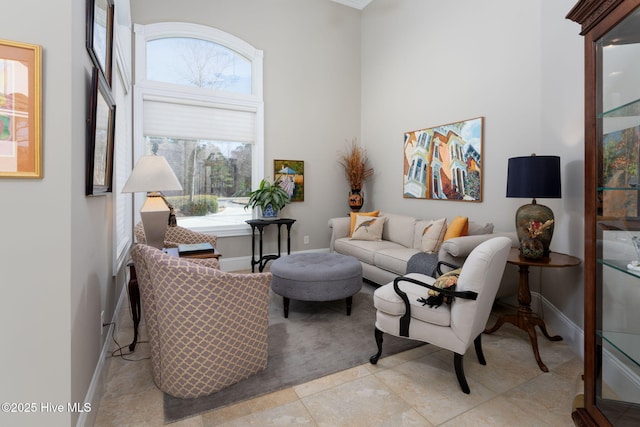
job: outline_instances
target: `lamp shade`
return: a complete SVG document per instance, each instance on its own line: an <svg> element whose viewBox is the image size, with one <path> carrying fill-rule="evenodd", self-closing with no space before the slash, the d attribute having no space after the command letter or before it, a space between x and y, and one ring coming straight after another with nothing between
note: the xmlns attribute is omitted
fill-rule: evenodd
<svg viewBox="0 0 640 427"><path fill-rule="evenodd" d="M539 156L533 155L529 156L509 158L508 163L507 192L506 197L521 198L561 198L560 156Z"/></svg>
<svg viewBox="0 0 640 427"><path fill-rule="evenodd" d="M122 193L147 192L170 191L178 191L182 190L182 186L164 156L151 155L147 155L141 157L137 162L129 178L122 189Z"/></svg>

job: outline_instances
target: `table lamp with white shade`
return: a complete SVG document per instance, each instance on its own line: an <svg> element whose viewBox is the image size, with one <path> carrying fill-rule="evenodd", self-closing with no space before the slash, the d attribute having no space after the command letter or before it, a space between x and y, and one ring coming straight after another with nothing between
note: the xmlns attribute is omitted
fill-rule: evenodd
<svg viewBox="0 0 640 427"><path fill-rule="evenodd" d="M165 234L169 223L170 209L163 197L161 191L178 191L183 190L180 182L164 157L156 155L145 155L138 160L122 190L122 193L147 192L147 198L140 211L147 244L159 249L163 247Z"/></svg>

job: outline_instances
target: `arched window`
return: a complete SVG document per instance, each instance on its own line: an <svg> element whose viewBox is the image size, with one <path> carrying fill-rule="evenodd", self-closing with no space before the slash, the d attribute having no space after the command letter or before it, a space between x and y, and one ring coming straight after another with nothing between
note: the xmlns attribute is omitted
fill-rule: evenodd
<svg viewBox="0 0 640 427"><path fill-rule="evenodd" d="M164 195L176 208L179 225L200 231L211 231L220 236L244 234L250 231L244 220L251 218L251 210L245 211L242 202L263 176L263 116L262 65L263 53L237 37L210 27L186 23L159 23L135 26L135 58L136 70L134 116L134 158L154 153L167 158L183 187L183 192L170 192Z"/></svg>

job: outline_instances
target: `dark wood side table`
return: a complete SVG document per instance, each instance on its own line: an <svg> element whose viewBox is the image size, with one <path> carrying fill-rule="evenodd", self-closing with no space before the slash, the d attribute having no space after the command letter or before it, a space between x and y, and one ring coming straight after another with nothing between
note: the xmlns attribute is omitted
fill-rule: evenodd
<svg viewBox="0 0 640 427"><path fill-rule="evenodd" d="M128 285L128 291L134 327L134 335L132 343L129 345L129 349L132 353L134 351L138 340L138 331L141 315L141 304L139 287L134 263L129 261L128 266L130 270L130 279ZM184 258L218 258L222 255L218 251L214 249L214 253L201 253L181 255ZM163 251L171 256L180 257L179 253L177 248L164 248Z"/></svg>
<svg viewBox="0 0 640 427"><path fill-rule="evenodd" d="M581 260L573 256L556 252L551 252L548 257L537 260L529 260L521 256L518 248L511 248L507 261L507 263L519 266L519 285L518 298L519 306L516 314L510 314L501 316L493 327L485 330L485 333L490 334L496 331L505 323L510 323L527 332L531 342L535 358L541 370L548 373L548 369L542 361L540 357L535 326L538 326L545 337L551 341L559 341L563 339L560 335L550 336L547 331L544 320L531 311L531 294L529 284L529 267L554 268L570 267L579 265Z"/></svg>
<svg viewBox="0 0 640 427"><path fill-rule="evenodd" d="M259 266L259 272L263 272L264 269L268 261L276 259L281 256L281 226L284 224L287 230L287 254L290 254L290 231L293 224L296 220L288 218L279 218L277 219L256 219L246 220L245 222L251 226L252 232L252 255L251 264L252 272L255 272L255 265ZM263 255L263 234L264 228L273 224L277 225L278 231L278 255ZM259 258L255 260L255 233L257 229L259 233Z"/></svg>

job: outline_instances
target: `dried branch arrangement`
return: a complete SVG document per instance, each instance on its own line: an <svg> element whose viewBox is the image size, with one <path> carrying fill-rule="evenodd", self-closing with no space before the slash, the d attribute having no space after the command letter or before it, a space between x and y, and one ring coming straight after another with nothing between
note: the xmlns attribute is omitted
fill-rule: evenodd
<svg viewBox="0 0 640 427"><path fill-rule="evenodd" d="M366 151L358 144L357 139L353 139L348 148L344 153L342 153L338 162L343 167L346 177L350 184L352 190L361 190L363 182L373 175L374 169L369 166Z"/></svg>

